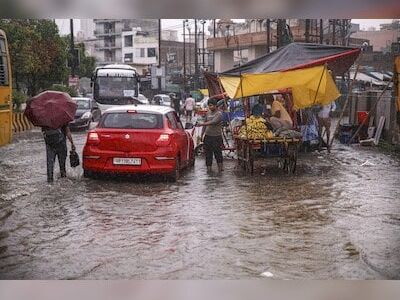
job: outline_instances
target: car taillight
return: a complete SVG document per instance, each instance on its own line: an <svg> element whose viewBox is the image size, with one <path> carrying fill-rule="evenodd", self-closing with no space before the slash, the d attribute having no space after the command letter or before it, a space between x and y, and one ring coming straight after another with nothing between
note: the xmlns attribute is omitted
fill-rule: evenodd
<svg viewBox="0 0 400 300"><path fill-rule="evenodd" d="M157 140L156 143L159 146L165 146L169 145L169 144L171 140L170 135L168 134L161 134Z"/></svg>
<svg viewBox="0 0 400 300"><path fill-rule="evenodd" d="M88 145L89 144L97 144L99 141L99 136L97 132L89 132L87 140Z"/></svg>

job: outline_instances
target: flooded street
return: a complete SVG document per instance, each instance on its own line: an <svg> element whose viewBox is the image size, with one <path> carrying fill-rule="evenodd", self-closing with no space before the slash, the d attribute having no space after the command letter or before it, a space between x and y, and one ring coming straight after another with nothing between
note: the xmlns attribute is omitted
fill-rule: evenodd
<svg viewBox="0 0 400 300"><path fill-rule="evenodd" d="M137 178L105 178L96 180L83 178L81 166L75 170L68 167L68 179L57 179L53 185L46 184L45 146L40 132L36 130L16 136L13 144L0 148L0 279L247 279L262 278L285 279L400 279L400 159L377 150L337 145L330 155L325 152L300 155L295 177L286 175L277 166L275 160L264 161L267 167L266 175L261 175L262 169L258 168L254 176L247 176L237 169L235 160L226 160L223 176L206 174L204 158L197 158L195 168L186 172L177 183L168 183L154 177L142 180ZM86 137L85 133L73 133L80 157ZM59 174L57 165L55 175Z"/></svg>

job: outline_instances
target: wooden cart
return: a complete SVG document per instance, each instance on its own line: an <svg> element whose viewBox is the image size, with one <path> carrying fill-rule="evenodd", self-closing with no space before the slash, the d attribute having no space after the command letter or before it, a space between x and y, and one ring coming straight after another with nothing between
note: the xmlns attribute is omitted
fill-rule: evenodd
<svg viewBox="0 0 400 300"><path fill-rule="evenodd" d="M301 142L301 138L275 137L264 139L248 139L235 136L236 149L239 166L246 172L253 174L254 172L254 162L257 155L268 158L274 157L278 158L278 166L289 174L293 174L296 169L299 146ZM270 151L272 148L278 151Z"/></svg>

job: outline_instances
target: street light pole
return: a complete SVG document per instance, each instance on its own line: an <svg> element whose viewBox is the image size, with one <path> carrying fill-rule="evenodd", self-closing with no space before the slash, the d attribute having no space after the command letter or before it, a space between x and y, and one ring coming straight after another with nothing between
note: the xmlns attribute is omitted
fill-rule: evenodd
<svg viewBox="0 0 400 300"><path fill-rule="evenodd" d="M206 21L204 20L201 21L202 25L202 32L203 30L202 39L202 63L204 69L205 67L205 25Z"/></svg>
<svg viewBox="0 0 400 300"><path fill-rule="evenodd" d="M190 78L192 74L192 70L191 66L192 68L191 55L192 50L191 47L192 49L191 36L191 28L189 24L187 23L186 27L187 27L189 34L188 33L189 37L189 42L188 46L189 50L189 61L188 65L189 69L189 76Z"/></svg>
<svg viewBox="0 0 400 300"><path fill-rule="evenodd" d="M71 73L72 77L75 77L76 70L75 69L75 59L74 42L74 34L73 19L70 19L70 46L71 64Z"/></svg>
<svg viewBox="0 0 400 300"><path fill-rule="evenodd" d="M213 40L215 44L216 32L216 19L213 19L213 36L214 40ZM215 49L213 52L213 72L215 72Z"/></svg>
<svg viewBox="0 0 400 300"><path fill-rule="evenodd" d="M161 68L161 19L159 19L158 22L158 68ZM161 93L162 87L162 80L161 76L158 76L158 87L159 93Z"/></svg>
<svg viewBox="0 0 400 300"><path fill-rule="evenodd" d="M195 30L194 37L195 57L194 64L195 62L195 68L194 85L194 89L197 89L198 87L198 76L199 72L198 67L198 51L197 34L197 19L194 19L195 23Z"/></svg>
<svg viewBox="0 0 400 300"><path fill-rule="evenodd" d="M270 19L267 19L266 21L267 40L267 53L270 53Z"/></svg>
<svg viewBox="0 0 400 300"><path fill-rule="evenodd" d="M185 34L186 30L185 28L185 24L187 20L184 20L183 23L183 89L185 93L186 91L186 40Z"/></svg>

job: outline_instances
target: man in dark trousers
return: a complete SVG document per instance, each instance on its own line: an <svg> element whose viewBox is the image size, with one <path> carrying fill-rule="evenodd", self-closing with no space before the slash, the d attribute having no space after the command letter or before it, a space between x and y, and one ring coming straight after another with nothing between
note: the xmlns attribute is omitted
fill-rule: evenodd
<svg viewBox="0 0 400 300"><path fill-rule="evenodd" d="M180 99L176 94L172 93L171 92L170 96L173 106L174 109L179 117L180 117L181 113L180 114L181 101Z"/></svg>
<svg viewBox="0 0 400 300"><path fill-rule="evenodd" d="M54 129L43 127L42 130L44 138L46 145L47 167L47 180L49 183L54 181L53 172L54 174L54 165L56 157L58 158L60 173L61 177L66 177L66 166L67 150L67 146L66 139L68 138L71 144L71 149L75 152L75 148L70 130L67 124L59 128Z"/></svg>
<svg viewBox="0 0 400 300"><path fill-rule="evenodd" d="M205 117L205 123L198 123L197 126L203 126L202 133L203 140L204 144L204 148L206 153L206 161L207 171L212 172L212 168L213 154L217 162L218 168L218 173L221 173L223 170L223 163L222 148L223 144L222 131L222 122L223 118L222 113L218 110L217 106L218 100L212 98L208 100L208 111Z"/></svg>

